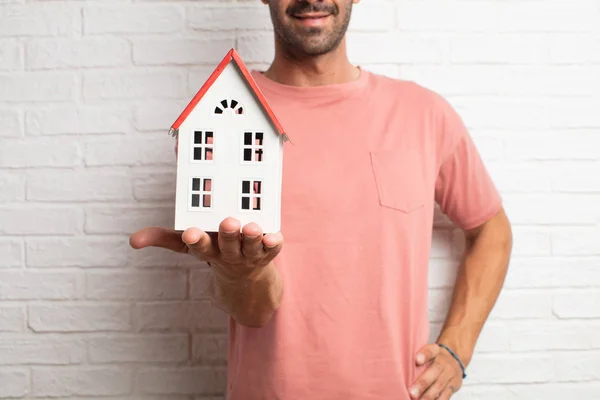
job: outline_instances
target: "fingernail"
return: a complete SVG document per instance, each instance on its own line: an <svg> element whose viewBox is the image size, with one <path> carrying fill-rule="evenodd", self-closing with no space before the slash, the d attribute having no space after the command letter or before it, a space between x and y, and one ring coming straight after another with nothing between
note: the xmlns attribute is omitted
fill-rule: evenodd
<svg viewBox="0 0 600 400"><path fill-rule="evenodd" d="M419 393L419 389L414 387L410 389L410 393L413 397L417 397Z"/></svg>
<svg viewBox="0 0 600 400"><path fill-rule="evenodd" d="M417 353L416 360L419 365L420 364L424 363L425 360L424 355L419 353L418 355Z"/></svg>

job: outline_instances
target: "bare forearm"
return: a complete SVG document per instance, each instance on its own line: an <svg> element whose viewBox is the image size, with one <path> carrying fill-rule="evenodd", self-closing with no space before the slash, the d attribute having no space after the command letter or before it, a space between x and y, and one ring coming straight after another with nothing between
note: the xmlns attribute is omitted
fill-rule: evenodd
<svg viewBox="0 0 600 400"><path fill-rule="evenodd" d="M508 221L503 211L485 226L475 235L467 240L465 251L459 270L450 308L448 315L439 337L438 341L452 348L465 365L470 363L477 340L502 288L506 274L512 245L512 237Z"/></svg>
<svg viewBox="0 0 600 400"><path fill-rule="evenodd" d="M209 289L210 296L215 305L227 313L240 324L252 327L259 327L265 325L279 307L283 291L282 279L279 272L271 262L268 266L255 270L243 278L232 278L223 273L217 268L213 268Z"/></svg>

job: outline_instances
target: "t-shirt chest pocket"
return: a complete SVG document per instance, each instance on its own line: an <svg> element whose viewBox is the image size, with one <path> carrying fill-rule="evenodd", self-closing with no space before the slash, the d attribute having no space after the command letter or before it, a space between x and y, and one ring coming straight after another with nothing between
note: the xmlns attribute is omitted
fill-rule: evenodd
<svg viewBox="0 0 600 400"><path fill-rule="evenodd" d="M404 148L402 149L379 150L370 152L372 168L377 189L377 193L379 200L381 206L397 210L408 214L416 211L425 205L425 189L421 158L416 151Z"/></svg>

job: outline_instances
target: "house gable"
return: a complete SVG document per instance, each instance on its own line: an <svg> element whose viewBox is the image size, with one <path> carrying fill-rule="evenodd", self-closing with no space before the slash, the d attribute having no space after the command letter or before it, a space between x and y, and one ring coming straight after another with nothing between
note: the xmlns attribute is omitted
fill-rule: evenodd
<svg viewBox="0 0 600 400"><path fill-rule="evenodd" d="M207 93L213 89L214 83L223 76L223 72L232 68L235 68L239 75L241 82L250 90L254 97L254 99L260 106L272 125L276 132L283 136L284 141L290 140L285 132L281 124L270 107L266 99L238 54L235 49L231 49L214 70L207 80L173 124L169 132L172 136L176 136L180 127L202 100L206 97ZM229 103L224 103L221 109L224 113L224 107L238 106L233 104ZM215 108L215 112L219 109ZM230 76L232 74L225 74Z"/></svg>

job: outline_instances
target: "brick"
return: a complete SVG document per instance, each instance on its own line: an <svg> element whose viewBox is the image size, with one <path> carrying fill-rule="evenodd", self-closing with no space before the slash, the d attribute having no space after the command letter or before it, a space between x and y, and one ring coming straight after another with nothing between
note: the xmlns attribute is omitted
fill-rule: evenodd
<svg viewBox="0 0 600 400"><path fill-rule="evenodd" d="M600 269L596 267L599 265L600 260L592 258L557 257L531 258L512 257L508 273L504 287L515 288L550 288L587 287L600 286Z"/></svg>
<svg viewBox="0 0 600 400"><path fill-rule="evenodd" d="M429 272L428 276L429 280L429 289L436 289L447 288L453 286L456 276L459 262L451 259L438 258L429 260Z"/></svg>
<svg viewBox="0 0 600 400"><path fill-rule="evenodd" d="M430 3L415 1L406 1L396 5L396 24L399 29L409 31L482 31L490 28L490 24L495 22L491 15L495 9L489 2L477 2L466 5L459 2L435 2L435 12L432 12L432 4ZM469 18L469 15L477 15L477 18ZM493 27L497 27L494 23Z"/></svg>
<svg viewBox="0 0 600 400"><path fill-rule="evenodd" d="M589 349L600 344L597 338L597 333L600 326L600 322L596 321L551 321L512 321L507 327L510 338L510 350L515 352L538 351L569 350ZM555 314L556 312L556 297L555 299Z"/></svg>
<svg viewBox="0 0 600 400"><path fill-rule="evenodd" d="M40 138L34 139L4 139L0 150L0 167L18 168L29 167L67 167L76 166L81 164L81 158L78 147L78 143L72 140Z"/></svg>
<svg viewBox="0 0 600 400"><path fill-rule="evenodd" d="M151 39L137 40L133 42L133 60L136 65L192 65L200 63L207 63L216 64L222 60L224 56L231 48L235 46L235 40L233 36L213 36L205 37L204 34L202 39Z"/></svg>
<svg viewBox="0 0 600 400"><path fill-rule="evenodd" d="M499 95L513 95L518 96L523 95L536 96L579 96L592 95L596 93L600 90L600 77L597 72L597 68L590 66L556 66L541 65L537 66L521 66L502 69L504 73L499 84ZM552 85L547 83L552 81Z"/></svg>
<svg viewBox="0 0 600 400"><path fill-rule="evenodd" d="M486 166L495 184L504 197L506 194L521 193L550 193L552 186L552 176L548 175L548 170L546 166L533 163L516 163L494 162L492 163L487 163Z"/></svg>
<svg viewBox="0 0 600 400"><path fill-rule="evenodd" d="M2 187L2 190L0 190L0 202L7 202L20 201L25 199L25 176L21 172L12 170L4 172L0 170L0 187Z"/></svg>
<svg viewBox="0 0 600 400"><path fill-rule="evenodd" d="M597 198L592 197L581 194L565 194L550 193L546 194L512 194L503 196L504 203L507 213L514 224L525 225L574 225L594 223L594 217L600 217L600 213L597 206L598 202Z"/></svg>
<svg viewBox="0 0 600 400"><path fill-rule="evenodd" d="M95 368L87 367L37 368L33 368L32 373L32 392L35 397L58 397L81 396L102 396L123 395L129 393L132 389L132 377L131 372L123 369L111 368Z"/></svg>
<svg viewBox="0 0 600 400"><path fill-rule="evenodd" d="M86 355L85 342L82 338L30 335L24 335L20 334L16 336L7 335L0 336L0 365L55 365L78 364L84 362Z"/></svg>
<svg viewBox="0 0 600 400"><path fill-rule="evenodd" d="M0 131L0 137L18 137L23 136L23 125L21 113L17 110L11 109L0 109L0 123L3 128ZM0 57L1 60L1 54Z"/></svg>
<svg viewBox="0 0 600 400"><path fill-rule="evenodd" d="M384 34L376 33L348 32L348 57L355 63L420 63L427 64L438 63L443 60L443 42L439 36L425 34L409 33L388 33ZM372 48L381 48L394 49L394 51L385 51L373 52Z"/></svg>
<svg viewBox="0 0 600 400"><path fill-rule="evenodd" d="M147 102L135 107L133 111L133 118L136 129L140 131L159 131L164 135L173 123L179 116L187 105L188 101L171 101L173 102L163 101ZM171 151L173 155L172 149L176 140L173 137L169 144ZM199 90L200 86L196 86L194 92L189 94L192 96Z"/></svg>
<svg viewBox="0 0 600 400"><path fill-rule="evenodd" d="M26 252L27 266L36 268L43 267L122 267L126 265L127 254L132 251L129 245L128 238L124 237L73 237L71 238L48 238L28 239L26 245Z"/></svg>
<svg viewBox="0 0 600 400"><path fill-rule="evenodd" d="M471 96L476 95L495 95L512 96L527 95L532 96L553 95L560 96L591 95L597 92L600 85L600 79L594 68L590 66L571 66L525 65L513 66L460 64L458 65L443 66L435 65L431 66L413 65L401 66L402 78L415 81L446 96L457 95ZM547 85L549 81L555 82L551 85Z"/></svg>
<svg viewBox="0 0 600 400"><path fill-rule="evenodd" d="M510 324L507 324L502 321L487 321L482 330L477 342L475 351L479 353L491 353L506 352L510 350L509 341L510 338L509 333Z"/></svg>
<svg viewBox="0 0 600 400"><path fill-rule="evenodd" d="M451 288L446 288L440 289L429 290L429 295L428 314L430 322L433 323L443 322L445 320L447 313L449 309L449 302L451 298Z"/></svg>
<svg viewBox="0 0 600 400"><path fill-rule="evenodd" d="M554 370L553 355L546 353L530 354L514 353L501 355L491 354L487 354L475 355L469 368L474 372L470 376L470 383L475 384L487 383L488 384L496 384L523 383L532 384L542 382L547 382L554 379Z"/></svg>
<svg viewBox="0 0 600 400"><path fill-rule="evenodd" d="M0 74L0 102L24 102L37 103L53 101L60 101L75 100L79 85L77 73L72 72L32 72L22 73Z"/></svg>
<svg viewBox="0 0 600 400"><path fill-rule="evenodd" d="M20 398L26 396L29 391L29 376L26 370L20 369L14 369L0 369L0 382L3 382L0 386L0 398Z"/></svg>
<svg viewBox="0 0 600 400"><path fill-rule="evenodd" d="M488 1L474 2L435 2L435 12L432 14L432 3L415 1L406 1L397 6L397 19L398 27L403 30L419 31L484 32L488 33L509 32L588 31L593 30L594 24L594 15L598 13L592 2L580 2L567 5L561 2L544 1L518 2L492 2Z"/></svg>
<svg viewBox="0 0 600 400"><path fill-rule="evenodd" d="M205 334L194 335L192 344L193 350L193 359L196 363L211 365L227 365L227 359L228 339L227 335L221 334L213 334L211 335Z"/></svg>
<svg viewBox="0 0 600 400"><path fill-rule="evenodd" d="M598 239L600 236L600 230L595 227L578 227L566 228L561 228L552 233L552 254L560 256L595 256L600 255L600 248L598 245Z"/></svg>
<svg viewBox="0 0 600 400"><path fill-rule="evenodd" d="M581 33L549 33L548 36L552 45L549 50L549 62L555 64L585 64L600 63L600 36Z"/></svg>
<svg viewBox="0 0 600 400"><path fill-rule="evenodd" d="M116 33L169 33L181 31L184 23L184 14L182 9L175 5L117 5L119 6L87 7L83 9L84 27L84 33L87 35L93 34Z"/></svg>
<svg viewBox="0 0 600 400"><path fill-rule="evenodd" d="M150 394L188 394L192 395L213 394L219 394L225 389L226 381L226 368L204 367L197 367L195 368L151 368L139 370L136 376L136 384L141 393Z"/></svg>
<svg viewBox="0 0 600 400"><path fill-rule="evenodd" d="M89 141L85 146L85 163L89 166L118 165L175 165L176 159L173 149L173 139L162 132L160 136L147 134L143 136L120 138L115 138Z"/></svg>
<svg viewBox="0 0 600 400"><path fill-rule="evenodd" d="M456 34L451 36L449 45L450 51L450 61L453 63L500 64L543 64L548 62L548 52L549 44L543 34L527 34L523 33L517 34L498 34L494 35L484 34L470 33L468 34Z"/></svg>
<svg viewBox="0 0 600 400"><path fill-rule="evenodd" d="M89 201L112 200L129 200L132 196L131 180L125 172L88 169L83 171L42 171L29 174L27 182L27 199L43 201Z"/></svg>
<svg viewBox="0 0 600 400"><path fill-rule="evenodd" d="M80 11L76 8L63 5L59 3L53 4L40 4L36 3L27 5L15 5L3 6L0 10L0 37L23 36L64 36L71 35L80 31L79 27L81 23Z"/></svg>
<svg viewBox="0 0 600 400"><path fill-rule="evenodd" d="M550 127L576 129L594 129L600 127L600 113L596 113L598 101L596 97L585 97L574 97L567 102L559 97L549 97L545 106L548 110L549 119L547 121Z"/></svg>
<svg viewBox="0 0 600 400"><path fill-rule="evenodd" d="M486 65L413 65L401 65L401 79L416 81L419 84L439 93L444 96L461 95L494 95L499 93L503 75L503 69L499 67Z"/></svg>
<svg viewBox="0 0 600 400"><path fill-rule="evenodd" d="M558 131L530 132L526 134L518 132L505 138L508 160L529 160L538 161L561 160L598 160L598 153L596 150L596 146L600 145L600 136L594 132L582 131ZM589 184L594 184L588 180Z"/></svg>
<svg viewBox="0 0 600 400"><path fill-rule="evenodd" d="M189 342L187 333L179 335L147 335L125 336L123 335L89 339L89 355L91 363L122 363L137 362L141 363L154 362L164 362L175 363L187 361L189 357Z"/></svg>
<svg viewBox="0 0 600 400"><path fill-rule="evenodd" d="M541 101L524 97L512 98L507 96L497 97L485 97L485 101L480 96L466 96L464 97L448 97L453 104L469 129L473 130L477 129L514 130L516 138L517 133L527 130L522 136L523 138L530 134L529 130L538 129L548 129L558 127L552 122L551 109ZM507 149L507 155L511 154Z"/></svg>
<svg viewBox="0 0 600 400"><path fill-rule="evenodd" d="M131 234L138 230L148 226L158 226L169 227L173 225L173 212L171 207L154 207L150 208L132 207L119 207L115 206L110 208L104 207L97 207L91 208L86 211L86 216L85 231L88 233L120 233Z"/></svg>
<svg viewBox="0 0 600 400"><path fill-rule="evenodd" d="M176 180L176 175L174 172L170 172L150 170L142 170L134 173L133 186L134 198L139 201L158 201L160 200L171 201L175 199Z"/></svg>
<svg viewBox="0 0 600 400"><path fill-rule="evenodd" d="M513 241L512 256L539 256L550 255L551 251L550 237L550 233L541 229L537 229L525 227L514 226L512 229L513 237Z"/></svg>
<svg viewBox="0 0 600 400"><path fill-rule="evenodd" d="M508 388L514 399L521 400L539 398L543 399L558 398L579 398L583 399L587 398L592 399L598 393L600 393L600 383L594 382L575 382L571 383L553 383L543 384L510 386ZM508 397L502 398L507 399Z"/></svg>
<svg viewBox="0 0 600 400"><path fill-rule="evenodd" d="M507 319L523 319L550 318L552 315L552 294L548 291L505 290L503 290L500 295L490 315L490 319L498 320Z"/></svg>
<svg viewBox="0 0 600 400"><path fill-rule="evenodd" d="M15 305L0 305L0 332L19 332L23 331L25 319L25 313L23 308L19 306Z"/></svg>
<svg viewBox="0 0 600 400"><path fill-rule="evenodd" d="M200 4L188 7L186 11L186 22L188 27L202 31L211 30L217 31L228 30L234 31L238 29L245 30L268 30L272 29L272 25L268 7L263 4L241 4L234 7L228 4L216 5L205 5L201 3Z"/></svg>
<svg viewBox="0 0 600 400"><path fill-rule="evenodd" d="M363 2L353 5L351 21L350 20L349 30L353 32L358 31L362 32L367 31L388 31L393 29L395 24L395 15L394 8L395 4L385 1L373 1L371 2Z"/></svg>
<svg viewBox="0 0 600 400"><path fill-rule="evenodd" d="M552 168L552 187L554 192L562 192L586 194L593 193L600 193L600 179L589 179L589 176L596 176L600 175L600 162L584 162L568 162L561 163Z"/></svg>
<svg viewBox="0 0 600 400"><path fill-rule="evenodd" d="M0 242L0 268L22 267L23 262L23 246L21 241L15 240L2 239Z"/></svg>
<svg viewBox="0 0 600 400"><path fill-rule="evenodd" d="M109 273L101 272L93 272L88 273L86 291L88 299L111 300L178 300L185 299L187 288L187 279L185 271L175 271L148 271L126 272L113 272Z"/></svg>
<svg viewBox="0 0 600 400"><path fill-rule="evenodd" d="M29 321L28 325L34 332L88 332L111 331L124 331L130 329L131 325L130 309L129 305L110 304L68 304L60 303L58 304L34 304L29 306Z"/></svg>
<svg viewBox="0 0 600 400"><path fill-rule="evenodd" d="M576 352L558 352L554 353L556 376L556 381L560 382L571 381L596 381L600 380L600 351L580 351Z"/></svg>
<svg viewBox="0 0 600 400"><path fill-rule="evenodd" d="M207 301L199 302L171 303L151 303L139 304L135 306L134 317L137 331L160 331L175 332L200 331L205 330L212 331L217 330L222 331L227 328L228 317L226 313L217 308Z"/></svg>
<svg viewBox="0 0 600 400"><path fill-rule="evenodd" d="M465 381L465 385L460 390L460 397L456 396L462 400L476 400L480 399L491 400L515 400L518 398L512 397L512 386L507 385L503 387L488 385L468 385ZM537 383L531 386L537 387Z"/></svg>
<svg viewBox="0 0 600 400"><path fill-rule="evenodd" d="M22 68L22 51L20 45L16 41L8 40L0 40L0 71L6 71L17 70Z"/></svg>
<svg viewBox="0 0 600 400"><path fill-rule="evenodd" d="M79 297L78 276L74 273L55 273L20 271L0 271L0 300L54 300L73 299Z"/></svg>
<svg viewBox="0 0 600 400"><path fill-rule="evenodd" d="M27 134L34 135L82 134L115 133L124 133L128 131L131 124L131 112L127 107L121 106L73 106L67 107L55 106L43 108L28 110L25 117Z"/></svg>
<svg viewBox="0 0 600 400"><path fill-rule="evenodd" d="M594 290L592 291L571 291L567 293L556 293L553 297L553 310L556 316L560 318L600 318L600 307L597 305L600 304L600 290Z"/></svg>
<svg viewBox="0 0 600 400"><path fill-rule="evenodd" d="M83 222L83 214L80 210L71 208L43 208L39 207L33 208L0 208L0 220L4 221L0 227L0 234L19 235L43 235L47 234L58 235L70 235L82 232Z"/></svg>
<svg viewBox="0 0 600 400"><path fill-rule="evenodd" d="M433 231L430 255L431 258L444 258L448 257L452 255L452 249L451 232L447 230L435 230Z"/></svg>
<svg viewBox="0 0 600 400"><path fill-rule="evenodd" d="M181 98L185 96L185 79L183 73L176 71L161 70L141 71L128 72L118 71L104 71L102 72L92 71L84 73L83 90L85 100L115 100L142 99L146 100L153 99L166 99Z"/></svg>
<svg viewBox="0 0 600 400"><path fill-rule="evenodd" d="M26 51L27 68L32 69L51 69L125 66L131 63L130 45L126 40L105 37L103 38L65 39L39 39L30 41L26 45Z"/></svg>

